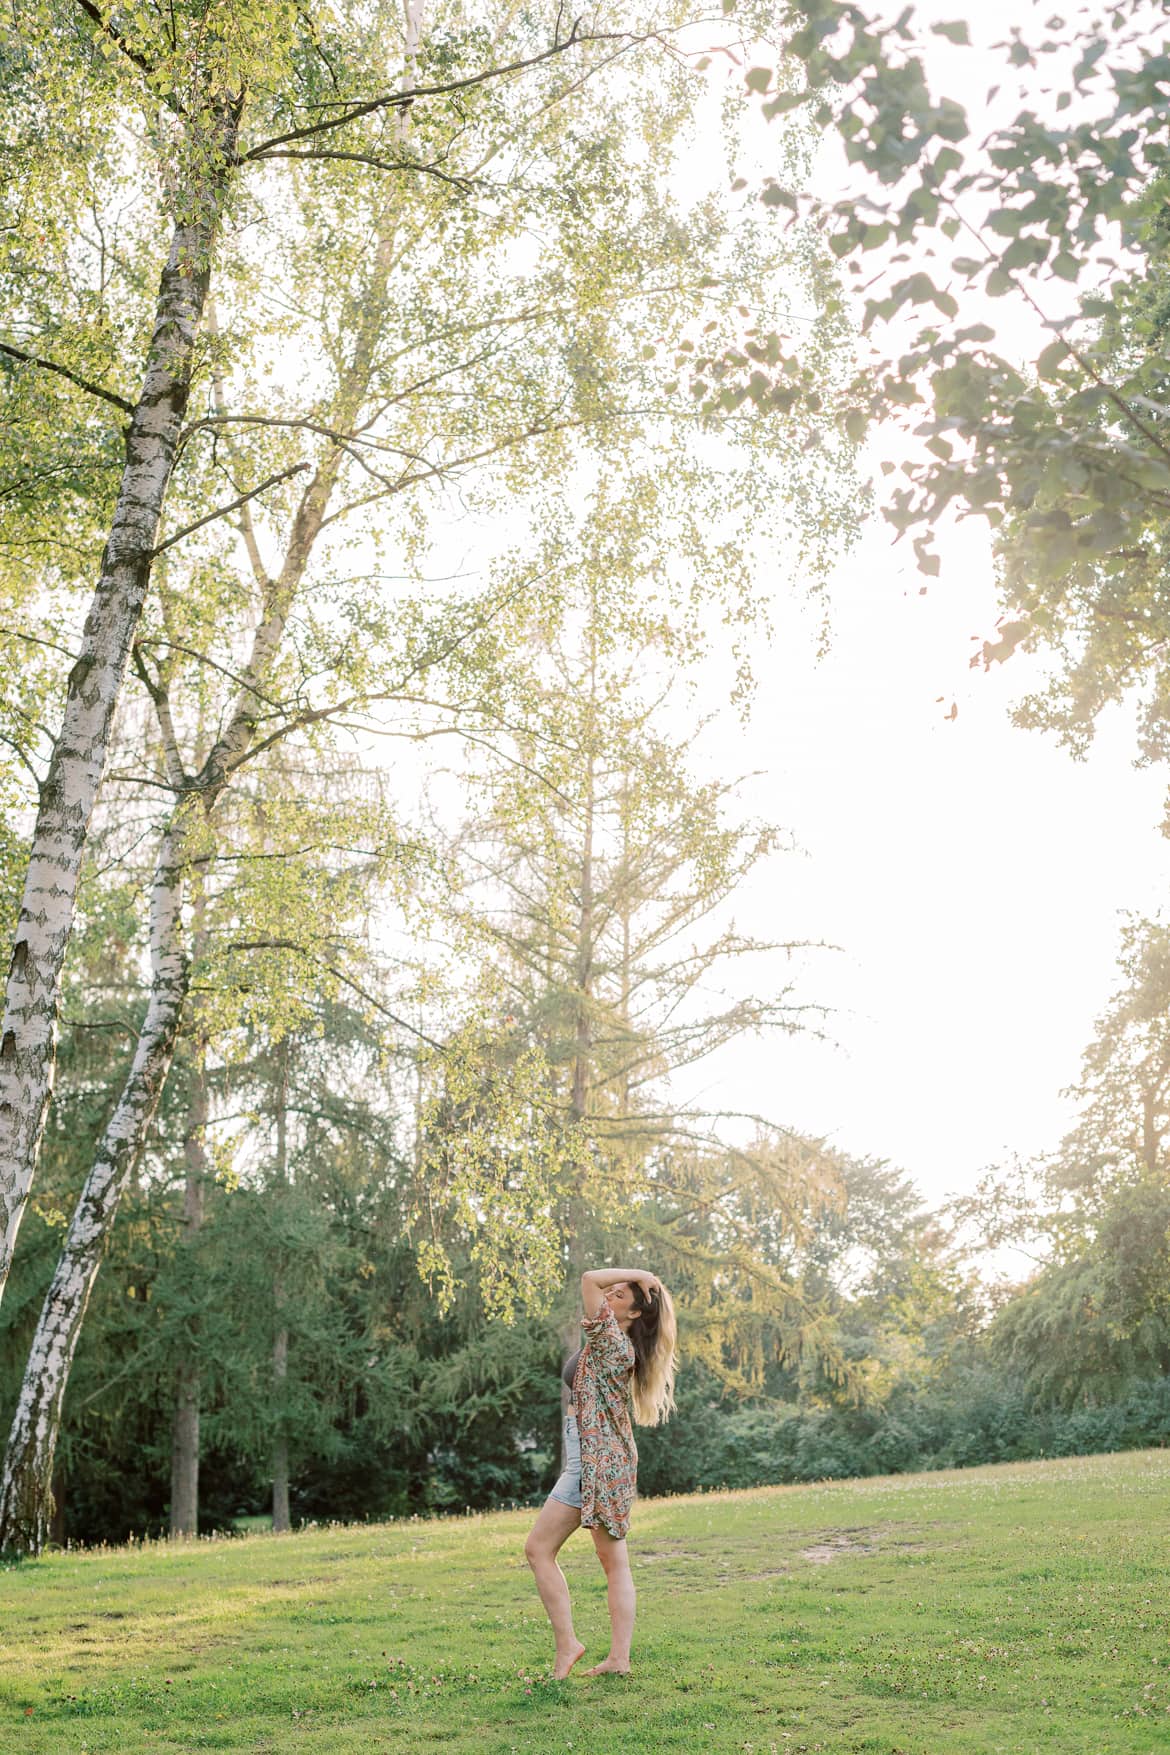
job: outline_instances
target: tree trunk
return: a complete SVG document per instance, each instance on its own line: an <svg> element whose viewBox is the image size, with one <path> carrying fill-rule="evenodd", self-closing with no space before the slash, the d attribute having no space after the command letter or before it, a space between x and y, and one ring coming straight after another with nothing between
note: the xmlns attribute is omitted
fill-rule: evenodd
<svg viewBox="0 0 1170 1755"><path fill-rule="evenodd" d="M594 792L595 757L591 747L588 755L586 805L581 872L579 926L575 977L576 995L575 1050L570 1105L574 1121L582 1122L586 1114L591 1071L591 1005L593 980L594 896L593 848L595 807Z"/></svg>
<svg viewBox="0 0 1170 1755"><path fill-rule="evenodd" d="M64 1395L84 1315L114 1214L154 1113L173 1054L188 982L188 964L181 925L186 807L181 807L164 836L151 895L152 991L131 1068L75 1210L31 1346L0 1478L0 1548L39 1554L46 1539L52 1514L51 1478Z"/></svg>
<svg viewBox="0 0 1170 1755"><path fill-rule="evenodd" d="M49 1533L50 1544L58 1548L65 1548L67 1536L65 1500L65 1478L59 1466L54 1472L52 1484L53 1507Z"/></svg>
<svg viewBox="0 0 1170 1755"><path fill-rule="evenodd" d="M289 1451L287 1431L279 1430L274 1440L272 1469L273 1481L272 1506L272 1526L274 1533L287 1533L291 1527L289 1469ZM279 1398L287 1378L288 1330L283 1328L277 1332L273 1356L273 1376Z"/></svg>
<svg viewBox="0 0 1170 1755"><path fill-rule="evenodd" d="M592 1024L590 1009L593 981L594 898L595 761L590 720L588 754L575 973L575 1044L569 1107L574 1122L580 1124L586 1117L591 1080ZM573 1191L567 1203L567 1262L571 1310L562 1336L571 1353L581 1342L576 1285L585 1269L586 1225L589 1211L580 1191ZM595 653L590 672L591 686L596 678Z"/></svg>
<svg viewBox="0 0 1170 1755"><path fill-rule="evenodd" d="M621 1048L623 1056L618 1085L618 1115L623 1122L629 1117L631 1096L629 1045L632 1040L631 1012L633 975L631 938L632 912L629 877L631 861L629 792L629 770L623 774L620 798L621 820L621 842L617 909L620 915L622 938L620 977L620 1016L628 1038Z"/></svg>
<svg viewBox="0 0 1170 1755"><path fill-rule="evenodd" d="M281 1322L275 1336L273 1352L273 1384L276 1426L273 1448L273 1478L272 1525L274 1533L287 1533L291 1527L289 1492L289 1453L287 1424L288 1328ZM287 1186L287 1103L289 1046L287 1037L282 1040L279 1050L279 1075L276 1110L276 1156L275 1171L278 1200ZM279 1318L284 1302L285 1288L282 1268L279 1262L274 1285L274 1306Z"/></svg>
<svg viewBox="0 0 1170 1755"><path fill-rule="evenodd" d="M69 675L62 725L41 792L8 976L0 1035L0 1292L2 1296L35 1168L52 1087L62 966L74 916L77 888L91 817L106 762L113 717L149 582L160 517L188 400L195 339L209 284L210 262L228 170L237 140L240 104L221 106L212 119L212 161L219 166L206 189L183 191L182 208L200 216L175 226L159 289L151 347L139 397L125 435L125 467L78 658Z"/></svg>
<svg viewBox="0 0 1170 1755"><path fill-rule="evenodd" d="M176 1374L176 1397L172 1438L172 1462L170 1532L173 1538L194 1537L198 1531L198 1494L200 1451L200 1370L196 1349L197 1323L191 1319L187 1356L181 1359ZM207 1169L205 1131L208 1115L206 1072L207 1041L202 1036L195 1038L191 1093L184 1146L185 1169L182 1247L189 1250L202 1228ZM196 955L201 934L198 926L195 933Z"/></svg>
<svg viewBox="0 0 1170 1755"><path fill-rule="evenodd" d="M176 1398L172 1434L172 1451L170 1533L173 1539L193 1538L198 1532L198 1502L200 1443L200 1376L198 1364L189 1357L181 1362L176 1373Z"/></svg>

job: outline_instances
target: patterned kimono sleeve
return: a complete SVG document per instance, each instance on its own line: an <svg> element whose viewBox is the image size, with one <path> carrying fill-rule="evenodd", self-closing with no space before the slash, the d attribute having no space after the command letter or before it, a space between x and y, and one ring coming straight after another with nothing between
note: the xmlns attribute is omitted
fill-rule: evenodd
<svg viewBox="0 0 1170 1755"><path fill-rule="evenodd" d="M606 1304L596 1317L583 1316L581 1325L589 1348L591 1360L599 1375L624 1382L634 1363L634 1352L632 1344L620 1328L610 1308Z"/></svg>

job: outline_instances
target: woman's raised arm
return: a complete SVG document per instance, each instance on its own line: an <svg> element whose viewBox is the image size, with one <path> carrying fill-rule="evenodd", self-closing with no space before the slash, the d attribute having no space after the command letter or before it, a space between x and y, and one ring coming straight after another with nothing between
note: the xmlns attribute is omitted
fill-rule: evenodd
<svg viewBox="0 0 1170 1755"><path fill-rule="evenodd" d="M648 1270L639 1268L608 1268L585 1271L580 1282L586 1317L593 1318L599 1314L604 1303L604 1293L614 1284L638 1282L647 1290L657 1290L659 1286L658 1277Z"/></svg>

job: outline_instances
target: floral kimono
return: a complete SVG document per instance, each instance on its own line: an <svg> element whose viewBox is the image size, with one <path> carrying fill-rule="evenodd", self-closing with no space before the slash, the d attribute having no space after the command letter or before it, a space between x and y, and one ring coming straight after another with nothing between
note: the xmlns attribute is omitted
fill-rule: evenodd
<svg viewBox="0 0 1170 1755"><path fill-rule="evenodd" d="M628 1531L636 1481L637 1454L630 1414L630 1385L635 1350L607 1305L597 1316L581 1318L585 1338L571 1393L576 1407L581 1453L581 1523L586 1529L601 1524L615 1540L623 1538Z"/></svg>

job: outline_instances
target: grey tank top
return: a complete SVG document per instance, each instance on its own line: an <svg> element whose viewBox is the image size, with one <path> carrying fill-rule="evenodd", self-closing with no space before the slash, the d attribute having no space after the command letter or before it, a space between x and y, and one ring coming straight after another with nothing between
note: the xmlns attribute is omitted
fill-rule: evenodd
<svg viewBox="0 0 1170 1755"><path fill-rule="evenodd" d="M565 1364L562 1374L563 1381L567 1389L572 1392L574 1379L583 1348L579 1348Z"/></svg>

